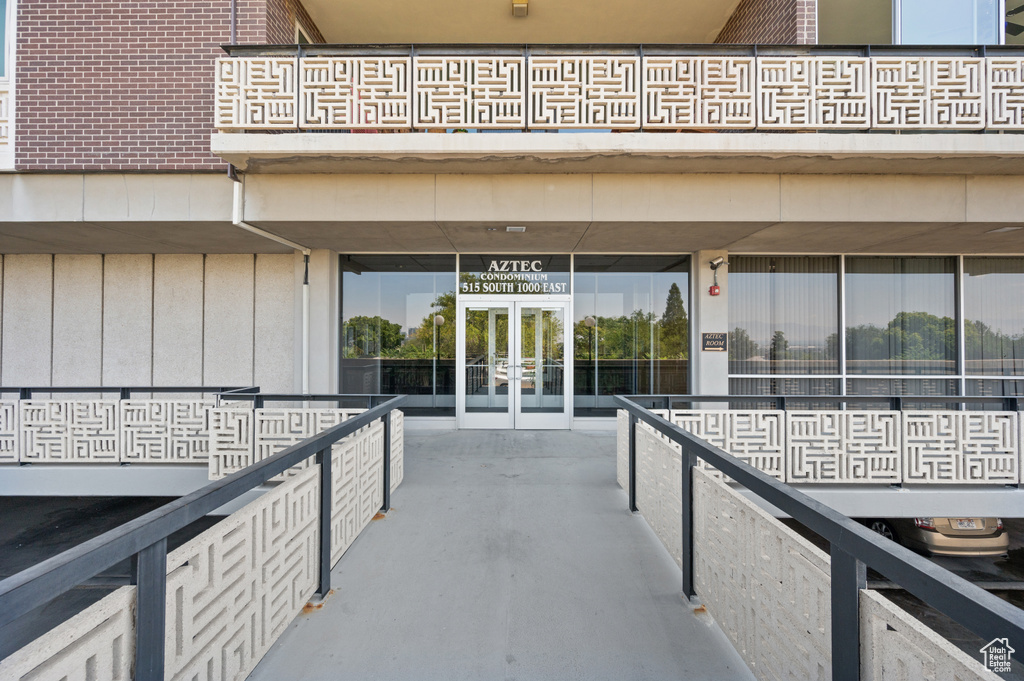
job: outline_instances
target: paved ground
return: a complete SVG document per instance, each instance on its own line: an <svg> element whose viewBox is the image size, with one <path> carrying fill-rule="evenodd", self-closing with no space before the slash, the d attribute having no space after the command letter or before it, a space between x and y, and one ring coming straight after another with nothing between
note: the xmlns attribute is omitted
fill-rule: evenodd
<svg viewBox="0 0 1024 681"><path fill-rule="evenodd" d="M561 432L465 431L406 434L406 480L394 496L392 513L369 527L336 567L333 578L337 591L321 610L299 616L249 679L260 681L338 679L473 679L571 680L576 679L753 679L741 659L708 615L696 615L680 593L680 572L641 517L628 514L625 496L614 480L614 435Z"/></svg>

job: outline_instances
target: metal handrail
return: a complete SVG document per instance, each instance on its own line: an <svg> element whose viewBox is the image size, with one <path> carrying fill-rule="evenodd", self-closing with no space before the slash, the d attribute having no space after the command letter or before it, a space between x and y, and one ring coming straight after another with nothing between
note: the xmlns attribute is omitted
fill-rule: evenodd
<svg viewBox="0 0 1024 681"><path fill-rule="evenodd" d="M866 567L870 567L984 639L1010 638L1015 649L1024 644L1024 611L876 533L794 488L771 477L635 403L632 396L615 396L615 401L630 414L629 441L629 509L636 512L636 455L635 428L641 420L682 448L682 558L683 590L688 597L696 595L693 578L693 469L699 457L762 499L790 516L829 542L831 558L832 650L832 680L837 681L858 680L860 676L859 590L866 588Z"/></svg>
<svg viewBox="0 0 1024 681"><path fill-rule="evenodd" d="M129 399L133 392L160 393L214 393L232 396L260 391L259 386L233 387L186 386L26 386L8 387L0 386L0 394L17 392L20 399L31 399L33 393L41 392L48 393L119 393L120 399Z"/></svg>
<svg viewBox="0 0 1024 681"><path fill-rule="evenodd" d="M330 449L333 444L379 419L384 421L383 510L390 508L390 413L407 399L405 395L391 397L387 401L263 460L33 566L0 581L0 629L120 561L132 558L133 581L138 587L136 598L136 680L163 678L164 604L166 584L166 546L170 535L314 455L321 466L320 577L318 592L323 596L330 588ZM14 653L0 640L0 660Z"/></svg>
<svg viewBox="0 0 1024 681"><path fill-rule="evenodd" d="M252 400L254 408L262 408L266 402L339 402L349 402L353 401L365 403L366 408L372 408L393 397L393 395L380 393L368 394L341 394L329 393L307 394L281 393L264 393L257 390L245 393L237 392L219 395L223 398L227 396L240 401Z"/></svg>
<svg viewBox="0 0 1024 681"><path fill-rule="evenodd" d="M765 395L715 395L673 394L671 395L629 395L629 399L641 405L651 404L648 408L671 409L672 404L678 402L700 402L719 403L742 402L774 402L777 409L786 411L789 402L836 402L846 404L875 404L881 401L888 401L892 410L901 411L905 403L982 404L1001 404L1006 411L1018 411L1024 398L1015 396L963 396L941 395Z"/></svg>
<svg viewBox="0 0 1024 681"><path fill-rule="evenodd" d="M460 44L438 43L383 43L369 44L343 43L317 43L313 44L221 44L221 50L230 55L266 55L270 54L312 56L344 55L403 56L413 54L426 56L443 55L492 55L504 54L561 55L630 53L657 56L665 55L728 56L786 56L839 54L858 56L869 56L877 54L893 56L984 56L988 54L1020 54L1024 49L1021 45L907 45L875 44L779 45L712 43L600 43L561 44L549 43L472 43Z"/></svg>

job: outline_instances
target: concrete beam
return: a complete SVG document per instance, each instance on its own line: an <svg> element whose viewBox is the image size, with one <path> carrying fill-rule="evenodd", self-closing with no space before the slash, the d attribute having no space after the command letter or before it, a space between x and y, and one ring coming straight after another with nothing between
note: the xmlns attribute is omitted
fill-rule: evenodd
<svg viewBox="0 0 1024 681"><path fill-rule="evenodd" d="M727 134L632 132L628 133L586 132L567 134L520 133L516 134L444 134L422 133L359 135L324 133L300 133L276 135L257 133L214 133L211 137L212 153L250 173L425 173L448 174L475 173L772 173L821 174L1020 174L1024 169L1024 135L994 135L971 133L934 134L802 133L798 134L747 132Z"/></svg>

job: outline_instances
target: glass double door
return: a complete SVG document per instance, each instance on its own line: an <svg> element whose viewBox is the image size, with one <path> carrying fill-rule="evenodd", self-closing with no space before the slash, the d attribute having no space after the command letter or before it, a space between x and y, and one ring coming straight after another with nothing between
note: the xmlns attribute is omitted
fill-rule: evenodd
<svg viewBox="0 0 1024 681"><path fill-rule="evenodd" d="M459 300L457 323L457 415L459 428L567 429L571 427L571 404L572 386L570 329L567 323L569 301L489 299L480 301Z"/></svg>

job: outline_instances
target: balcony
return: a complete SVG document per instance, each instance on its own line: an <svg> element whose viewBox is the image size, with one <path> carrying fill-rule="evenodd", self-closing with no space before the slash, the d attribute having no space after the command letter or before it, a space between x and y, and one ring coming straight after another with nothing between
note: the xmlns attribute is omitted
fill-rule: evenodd
<svg viewBox="0 0 1024 681"><path fill-rule="evenodd" d="M1005 165L1024 153L1023 140L983 134L1024 132L1024 50L1015 47L925 49L901 47L755 47L700 45L581 48L488 46L484 47L237 47L217 62L215 126L220 133L293 132L292 136L213 134L212 150L241 169L259 172L432 172L443 162L442 172L531 172L557 163L572 165L571 172L950 172L987 173L1016 172ZM340 137L323 133L472 132L584 132L570 137L486 136ZM855 134L833 135L779 135L798 132ZM739 137L698 133L747 133Z"/></svg>
<svg viewBox="0 0 1024 681"><path fill-rule="evenodd" d="M873 131L1024 131L1024 52L1018 48L976 48L929 50L898 48L728 48L704 45L673 48L638 47L567 51L563 48L347 48L339 47L235 48L217 63L216 126L219 131L284 130L306 131L339 130L377 131L486 130L546 131L557 130L672 131L748 130Z"/></svg>

